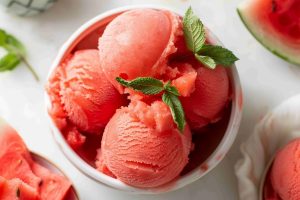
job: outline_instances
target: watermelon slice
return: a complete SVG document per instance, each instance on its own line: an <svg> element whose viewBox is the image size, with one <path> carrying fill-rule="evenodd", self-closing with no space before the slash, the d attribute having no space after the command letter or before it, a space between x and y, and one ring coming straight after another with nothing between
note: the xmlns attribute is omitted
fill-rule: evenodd
<svg viewBox="0 0 300 200"><path fill-rule="evenodd" d="M39 191L40 191L40 196L42 200L60 200L64 199L68 192L71 186L71 184L65 177L55 174L51 172L47 169L40 165L36 163L35 162L32 166L33 171L37 176L42 178L42 183L41 183Z"/></svg>
<svg viewBox="0 0 300 200"><path fill-rule="evenodd" d="M242 20L248 29L259 42L276 55L282 58L287 61L295 64L300 65L300 0L245 0L238 8L238 12Z"/></svg>
<svg viewBox="0 0 300 200"><path fill-rule="evenodd" d="M20 180L21 179L16 179L8 180L0 176L0 199L3 200L40 200L38 192L33 188Z"/></svg>
<svg viewBox="0 0 300 200"><path fill-rule="evenodd" d="M31 155L23 141L14 129L7 125L0 124L0 200L63 200L71 187L71 183L64 177L50 172L49 170L38 164L31 157Z"/></svg>
<svg viewBox="0 0 300 200"><path fill-rule="evenodd" d="M0 169L0 176L1 176L7 179L12 179L17 178L21 179L21 180L34 188L38 189L40 183L41 183L42 179L35 175L32 171L30 166L27 162L21 155L16 153L10 152L0 157L0 164L1 162Z"/></svg>
<svg viewBox="0 0 300 200"><path fill-rule="evenodd" d="M1 150L0 153L0 157L1 157L6 154L13 153L22 155L27 161L27 162L32 163L32 160L29 152L21 137L17 134L16 130L15 130L8 125L7 124L3 124L1 125L0 126L0 146Z"/></svg>

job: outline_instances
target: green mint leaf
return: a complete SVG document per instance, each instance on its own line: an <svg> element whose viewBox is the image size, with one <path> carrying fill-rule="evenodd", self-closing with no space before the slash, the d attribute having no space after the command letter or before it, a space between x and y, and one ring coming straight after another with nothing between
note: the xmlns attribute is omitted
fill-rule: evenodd
<svg viewBox="0 0 300 200"><path fill-rule="evenodd" d="M163 83L159 80L154 78L148 77L140 77L135 79L131 81L127 81L119 77L117 77L116 80L122 85L126 87L130 88L134 90L139 91L147 95L154 95L159 93L163 91L164 90L163 85Z"/></svg>
<svg viewBox="0 0 300 200"><path fill-rule="evenodd" d="M178 97L178 96L175 95L169 92L165 92L162 97L163 102L167 104L170 108L172 116L174 121L177 125L178 128L181 133L183 133L186 122L185 119L184 111L180 101Z"/></svg>
<svg viewBox="0 0 300 200"><path fill-rule="evenodd" d="M195 58L200 62L206 66L207 68L211 69L215 69L216 67L216 65L215 61L211 58L207 56L203 56L198 54L195 54Z"/></svg>
<svg viewBox="0 0 300 200"><path fill-rule="evenodd" d="M205 45L200 49L201 50L197 53L203 56L207 56L213 59L214 60L216 64L220 64L224 66L231 66L233 63L239 59L229 50L220 46L206 45Z"/></svg>
<svg viewBox="0 0 300 200"><path fill-rule="evenodd" d="M24 56L25 56L26 52L24 45L17 39L12 35L6 33L4 30L0 29L0 46L7 50L8 52L18 54Z"/></svg>
<svg viewBox="0 0 300 200"><path fill-rule="evenodd" d="M211 69L215 68L218 63L224 66L230 66L239 59L229 50L220 46L205 45L205 31L204 26L200 19L194 14L192 9L193 8L189 7L184 16L183 21L183 29L185 40L187 47L190 51L194 53L196 59L207 67Z"/></svg>
<svg viewBox="0 0 300 200"><path fill-rule="evenodd" d="M11 53L6 54L5 56L0 59L0 72L6 71L10 71L17 67L17 65L21 62L20 57L15 54Z"/></svg>
<svg viewBox="0 0 300 200"><path fill-rule="evenodd" d="M7 34L6 43L7 44L3 47L7 49L7 51L16 53L21 55L24 56L26 55L26 50L23 44L17 39L14 36Z"/></svg>
<svg viewBox="0 0 300 200"><path fill-rule="evenodd" d="M129 84L129 82L124 79L120 78L121 77L116 77L116 81L120 83L122 85L126 87L130 87Z"/></svg>
<svg viewBox="0 0 300 200"><path fill-rule="evenodd" d="M186 44L189 50L193 52L194 53L196 53L201 49L205 42L205 33L204 26L199 18L196 15L195 16L191 7L189 7L185 14L184 18L183 19L183 30Z"/></svg>
<svg viewBox="0 0 300 200"><path fill-rule="evenodd" d="M157 79L150 77L139 77L131 81L128 81L120 77L116 77L116 81L117 81L122 85L126 87L143 93L147 95L154 95L163 92L162 99L170 108L172 116L174 121L177 125L180 132L183 133L184 129L186 123L184 113L184 111L180 101L178 97L180 95L176 87L175 87L171 85L171 81L168 81L164 86L163 82Z"/></svg>
<svg viewBox="0 0 300 200"><path fill-rule="evenodd" d="M4 31L0 29L0 46L3 46L6 42L7 35L6 35L5 31Z"/></svg>
<svg viewBox="0 0 300 200"><path fill-rule="evenodd" d="M12 35L8 34L2 29L0 29L0 47L4 48L8 53L7 55L3 57L0 61L0 71L5 71L14 69L20 62L23 62L33 75L38 82L39 78L37 74L33 68L29 63L25 57L26 55L26 50L23 44L16 38Z"/></svg>
<svg viewBox="0 0 300 200"><path fill-rule="evenodd" d="M177 88L171 85L171 81L168 81L166 85L165 84L164 89L170 93L171 93L177 96L181 96L180 95L177 89Z"/></svg>

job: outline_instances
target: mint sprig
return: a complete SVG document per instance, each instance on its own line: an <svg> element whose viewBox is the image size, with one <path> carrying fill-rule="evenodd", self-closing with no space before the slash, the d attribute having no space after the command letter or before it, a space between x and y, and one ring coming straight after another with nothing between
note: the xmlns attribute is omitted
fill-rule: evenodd
<svg viewBox="0 0 300 200"><path fill-rule="evenodd" d="M184 112L182 105L178 97L179 96L174 95L174 94L167 91L167 92L164 93L162 97L163 102L167 104L170 108L173 119L181 133L184 131L184 128L186 124Z"/></svg>
<svg viewBox="0 0 300 200"><path fill-rule="evenodd" d="M204 26L200 19L194 14L192 9L193 8L189 7L184 16L183 21L183 29L186 45L189 50L194 53L196 59L207 67L211 69L215 69L218 63L224 66L230 66L239 59L229 50L220 46L208 45L205 44L206 39L205 36L205 31Z"/></svg>
<svg viewBox="0 0 300 200"><path fill-rule="evenodd" d="M163 83L159 80L154 78L148 77L142 77L135 79L131 81L127 81L119 77L117 77L116 80L122 85L126 87L130 88L134 90L139 91L147 95L154 95L159 93L163 91L164 90L163 85Z"/></svg>
<svg viewBox="0 0 300 200"><path fill-rule="evenodd" d="M195 54L195 56L196 60L197 60L202 63L207 67L211 69L214 69L216 67L216 63L213 58L212 58L208 56L204 56L197 54Z"/></svg>
<svg viewBox="0 0 300 200"><path fill-rule="evenodd" d="M20 62L20 61L19 57L12 53L9 53L7 54L3 57L0 59L0 72L11 70L13 70Z"/></svg>
<svg viewBox="0 0 300 200"><path fill-rule="evenodd" d="M168 81L165 85L161 80L150 77L139 77L131 81L124 80L123 78L119 77L115 78L120 84L124 86L143 93L143 94L150 95L155 95L160 93L163 92L162 98L163 102L169 106L173 119L177 126L180 132L183 133L185 125L186 124L184 111L181 103L178 97L180 96L180 95L176 87L172 86L170 81Z"/></svg>
<svg viewBox="0 0 300 200"><path fill-rule="evenodd" d="M225 66L229 66L233 64L234 62L238 60L238 58L229 50L223 47L215 45L203 45L199 52L198 52L200 55L207 56L213 59L214 60L216 64L220 64Z"/></svg>
<svg viewBox="0 0 300 200"><path fill-rule="evenodd" d="M26 59L26 50L23 44L17 39L13 36L5 32L4 30L0 29L0 47L4 48L7 52L7 54L1 58L0 59L0 72L6 71L10 71L14 69L22 62L23 62L33 75L38 82L39 78L37 74L34 70L32 66L30 65Z"/></svg>
<svg viewBox="0 0 300 200"><path fill-rule="evenodd" d="M186 44L189 50L190 50L193 52L198 52L204 44L205 42L205 32L204 27L202 23L198 17L194 15L194 14L191 7L186 11L185 17L184 15L183 21L184 29L183 29L185 37Z"/></svg>

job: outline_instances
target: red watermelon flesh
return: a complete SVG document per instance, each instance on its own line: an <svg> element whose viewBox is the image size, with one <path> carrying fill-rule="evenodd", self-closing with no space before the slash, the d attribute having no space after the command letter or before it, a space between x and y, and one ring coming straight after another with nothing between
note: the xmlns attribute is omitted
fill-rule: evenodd
<svg viewBox="0 0 300 200"><path fill-rule="evenodd" d="M22 139L17 133L14 129L7 125L4 125L0 126L0 150L1 148L0 155L0 159L3 155L11 153L19 154L25 158L27 162L32 163L32 160L25 144Z"/></svg>
<svg viewBox="0 0 300 200"><path fill-rule="evenodd" d="M21 138L14 129L5 124L0 127L0 176L0 200L63 200L71 185L67 179L59 175L56 175L40 165L35 163Z"/></svg>
<svg viewBox="0 0 300 200"><path fill-rule="evenodd" d="M273 0L272 3L272 10L270 13L270 18L271 22L277 30L281 32L289 37L293 40L300 40L300 1L298 0Z"/></svg>
<svg viewBox="0 0 300 200"><path fill-rule="evenodd" d="M263 21L270 21L270 25L272 25L276 31L282 34L283 37L289 42L293 42L297 41L300 42L300 0L264 0L254 8L257 12L258 17Z"/></svg>
<svg viewBox="0 0 300 200"><path fill-rule="evenodd" d="M245 0L238 6L238 12L243 22L256 39L274 54L290 62L295 64L300 65L300 0Z"/></svg>
<svg viewBox="0 0 300 200"><path fill-rule="evenodd" d="M8 180L0 176L0 199L3 200L40 200L38 192L32 187L27 184L23 182L19 179L14 179Z"/></svg>
<svg viewBox="0 0 300 200"><path fill-rule="evenodd" d="M37 176L42 178L42 182L39 189L41 200L60 200L64 199L64 198L68 192L71 186L71 184L67 179L62 176L55 174L51 172L47 169L40 165L36 163L35 162L32 166L33 171Z"/></svg>
<svg viewBox="0 0 300 200"><path fill-rule="evenodd" d="M21 180L34 188L38 189L41 179L33 173L30 166L26 160L20 154L12 152L10 152L0 157L0 161L1 165L0 166L0 176L1 176L7 179L11 179L18 178Z"/></svg>

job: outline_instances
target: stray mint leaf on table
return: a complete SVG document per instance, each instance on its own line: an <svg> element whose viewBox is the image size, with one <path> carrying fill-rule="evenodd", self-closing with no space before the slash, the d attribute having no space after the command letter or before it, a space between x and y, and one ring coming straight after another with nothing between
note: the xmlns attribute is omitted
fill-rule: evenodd
<svg viewBox="0 0 300 200"><path fill-rule="evenodd" d="M5 57L0 58L0 72L13 70L17 65L21 62L18 56L12 53L9 53L4 56Z"/></svg>
<svg viewBox="0 0 300 200"><path fill-rule="evenodd" d="M14 36L7 34L6 41L6 45L5 43L4 48L9 52L13 52L17 54L19 54L25 57L26 55L26 50L23 44L17 39Z"/></svg>
<svg viewBox="0 0 300 200"><path fill-rule="evenodd" d="M0 28L0 46L3 46L5 44L6 38L6 33L2 30Z"/></svg>
<svg viewBox="0 0 300 200"><path fill-rule="evenodd" d="M7 51L7 53L4 57L0 58L0 71L5 71L12 70L16 67L22 62L23 62L33 75L38 82L39 78L37 74L34 70L33 68L28 62L26 58L26 50L23 44L16 38L14 36L7 33L2 29L0 29L0 47L1 47Z"/></svg>

